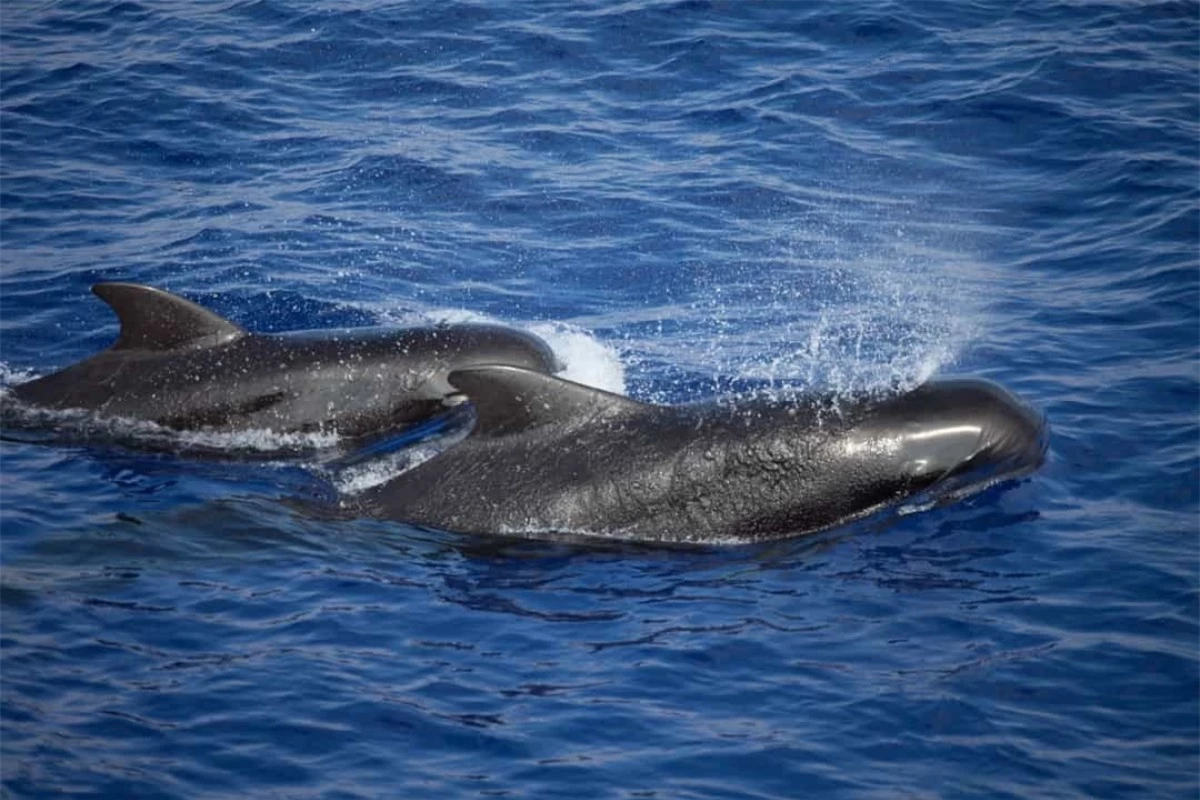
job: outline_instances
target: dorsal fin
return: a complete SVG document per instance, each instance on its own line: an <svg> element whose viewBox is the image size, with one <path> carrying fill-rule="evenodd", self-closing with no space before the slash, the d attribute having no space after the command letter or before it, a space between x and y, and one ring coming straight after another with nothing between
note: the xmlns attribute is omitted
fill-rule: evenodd
<svg viewBox="0 0 1200 800"><path fill-rule="evenodd" d="M645 407L640 403L625 397L545 374L508 365L488 365L451 371L448 382L468 396L476 410L477 420L473 435L495 437L577 417L590 417Z"/></svg>
<svg viewBox="0 0 1200 800"><path fill-rule="evenodd" d="M108 303L117 315L121 325L119 337L111 349L118 350L150 350L154 351L211 346L230 341L244 334L244 330L234 323L192 302L160 289L131 283L103 283L92 286L93 293Z"/></svg>

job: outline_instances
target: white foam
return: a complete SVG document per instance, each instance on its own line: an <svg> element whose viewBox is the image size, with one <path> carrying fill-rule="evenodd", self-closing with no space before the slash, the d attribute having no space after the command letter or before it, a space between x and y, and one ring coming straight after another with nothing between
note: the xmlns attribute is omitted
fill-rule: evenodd
<svg viewBox="0 0 1200 800"><path fill-rule="evenodd" d="M308 432L279 432L266 429L249 429L232 432L208 431L177 431L161 428L162 432L175 438L186 447L209 450L256 451L261 453L329 450L338 447L342 442L342 437L335 432L318 431Z"/></svg>
<svg viewBox="0 0 1200 800"><path fill-rule="evenodd" d="M340 494L351 496L388 481L402 473L432 458L440 450L424 445L418 445L413 447L369 461L326 474L327 478Z"/></svg>
<svg viewBox="0 0 1200 800"><path fill-rule="evenodd" d="M139 447L184 452L215 454L252 454L266 456L327 451L338 447L343 441L338 434L331 432L282 433L266 429L249 429L236 431L190 430L183 431L165 427L151 421L103 415L84 409L48 409L27 405L11 398L6 387L3 393L3 422L19 431L35 431L33 438L40 438L125 443Z"/></svg>
<svg viewBox="0 0 1200 800"><path fill-rule="evenodd" d="M13 386L27 382L39 376L38 372L28 369L16 369L11 367L5 362L0 362L0 392L6 392Z"/></svg>
<svg viewBox="0 0 1200 800"><path fill-rule="evenodd" d="M352 496L391 480L399 475L416 467L437 455L461 436L452 440L447 438L421 443L378 458L333 471L325 471L324 475L340 494Z"/></svg>

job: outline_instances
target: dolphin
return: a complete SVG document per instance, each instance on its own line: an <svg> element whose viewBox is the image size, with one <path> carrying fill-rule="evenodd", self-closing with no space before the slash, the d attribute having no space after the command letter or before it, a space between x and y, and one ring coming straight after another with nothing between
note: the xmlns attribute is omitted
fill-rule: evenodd
<svg viewBox="0 0 1200 800"><path fill-rule="evenodd" d="M450 370L497 362L546 373L557 369L553 351L535 335L497 325L469 324L388 330L375 329L255 334L199 305L161 289L130 283L99 283L91 290L111 307L120 321L120 335L108 349L52 374L12 387L11 397L28 406L53 410L82 409L100 416L153 422L170 429L227 432L260 429L282 434L320 432L355 439L389 432L426 419L442 410L444 400L455 391L446 380Z"/></svg>
<svg viewBox="0 0 1200 800"><path fill-rule="evenodd" d="M454 370L448 378L474 405L475 421L467 437L412 469L343 503L350 512L457 532L522 534L559 533L674 542L735 543L786 537L833 527L907 500L954 499L1035 469L1042 463L1048 439L1044 418L998 385L979 379L941 379L896 396L839 398L806 396L787 402L754 399L679 406L651 405L515 366L491 365Z"/></svg>

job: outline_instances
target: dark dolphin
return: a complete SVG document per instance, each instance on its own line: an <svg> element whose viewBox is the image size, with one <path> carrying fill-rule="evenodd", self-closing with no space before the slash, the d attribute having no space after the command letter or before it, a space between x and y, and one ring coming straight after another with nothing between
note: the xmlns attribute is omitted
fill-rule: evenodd
<svg viewBox="0 0 1200 800"><path fill-rule="evenodd" d="M470 324L391 330L349 330L257 335L192 302L162 290L129 283L101 283L92 291L111 306L120 320L120 336L110 348L56 373L11 388L11 397L30 406L54 410L83 409L101 416L150 421L172 429L231 432L258 428L278 433L324 432L354 438L392 431L438 413L453 390L447 381L448 371L479 364L502 363L550 373L557 364L552 350L535 335L495 325Z"/></svg>
<svg viewBox="0 0 1200 800"><path fill-rule="evenodd" d="M1035 469L1043 460L1047 438L1044 418L997 385L978 379L938 380L898 396L843 399L808 397L787 403L750 401L672 407L645 404L543 374L508 366L485 366L451 372L449 381L471 399L477 416L470 436L431 459L352 500L352 511L447 530L477 533L552 533L591 534L639 540L715 542L754 541L818 531L925 494L934 499L954 498Z"/></svg>

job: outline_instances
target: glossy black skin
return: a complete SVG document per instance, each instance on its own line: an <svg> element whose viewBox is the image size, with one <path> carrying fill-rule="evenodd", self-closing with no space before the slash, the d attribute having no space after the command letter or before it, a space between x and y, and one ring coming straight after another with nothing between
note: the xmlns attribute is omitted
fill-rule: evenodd
<svg viewBox="0 0 1200 800"><path fill-rule="evenodd" d="M170 314L212 314L185 300L148 287L108 284L96 288L119 287L124 294L110 301L122 316L122 338L112 348L48 376L14 387L11 394L22 403L49 409L85 409L101 415L151 421L173 429L227 431L262 429L280 433L323 431L353 438L391 431L439 412L452 389L446 381L448 371L476 364L502 362L545 372L555 370L555 356L546 344L531 334L495 325L451 325L399 330L351 330L262 335L246 332L214 315L173 325ZM191 323L195 336L180 343L156 343ZM146 305L161 301L164 311L153 319L144 319ZM120 302L141 304L129 311ZM140 329L151 329L139 338Z"/></svg>
<svg viewBox="0 0 1200 800"><path fill-rule="evenodd" d="M359 509L369 514L447 530L476 533L568 533L642 540L706 542L753 541L808 533L840 524L925 492L951 498L1033 470L1042 462L1047 443L1044 419L1000 387L982 380L940 380L898 397L841 400L836 407L828 400L804 397L790 403L749 402L672 407L645 405L595 391L593 402L580 392L555 419L504 421L508 411L488 408L505 388L467 371L452 373L451 382L464 390L480 409L480 422L468 438L414 469L361 495ZM517 389L521 404L552 405L557 387L576 385L551 377L538 377Z"/></svg>

